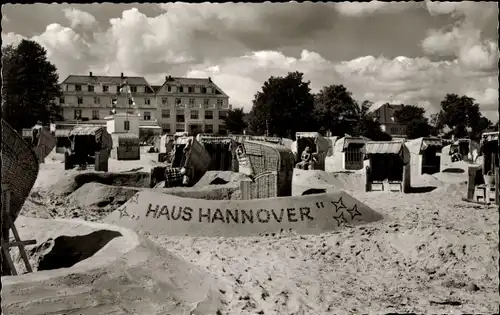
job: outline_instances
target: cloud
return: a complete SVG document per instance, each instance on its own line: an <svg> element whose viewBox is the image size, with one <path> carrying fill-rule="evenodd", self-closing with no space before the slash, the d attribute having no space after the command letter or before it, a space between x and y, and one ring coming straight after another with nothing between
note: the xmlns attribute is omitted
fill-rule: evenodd
<svg viewBox="0 0 500 315"><path fill-rule="evenodd" d="M57 66L61 81L64 80L66 76L72 73L85 73L92 62L91 46L80 35L70 28L64 27L55 23L47 26L45 32L38 36L35 36L31 39L37 42L46 48L47 52L47 59Z"/></svg>
<svg viewBox="0 0 500 315"><path fill-rule="evenodd" d="M483 30L488 23L497 23L498 9L496 3L463 1L465 2L436 2L426 1L427 10L434 15L451 15L456 18L456 24L450 29L433 29L429 30L428 35L422 42L422 47L425 52L432 55L445 56L453 56L457 58L461 65L473 71L497 71L498 67L498 43L496 39L490 38L485 38Z"/></svg>
<svg viewBox="0 0 500 315"><path fill-rule="evenodd" d="M191 77L205 77L209 76L225 91L231 96L231 102L236 106L242 106L248 111L251 107L251 101L256 91L260 90L263 83L271 76L284 76L290 71L300 71L304 73L305 80L311 80L312 91L316 92L325 85L336 84L343 84L350 90L358 101L369 100L374 102L381 101L400 102L422 106L431 113L438 111L440 102L444 97L446 93L453 93L464 94L476 97L483 110L488 110L491 114L497 107L498 101L494 93L498 88L498 82L494 76L472 79L468 76L468 72L462 71L457 60L452 62L447 61L433 62L426 58L417 58L397 57L393 59L389 59L382 57L366 56L348 61L336 63L326 60L317 53L303 50L300 58L294 58L277 51L261 51L235 58L230 58L219 64L207 64L194 67L186 74Z"/></svg>
<svg viewBox="0 0 500 315"><path fill-rule="evenodd" d="M373 1L368 2L344 2L336 3L335 7L337 11L344 15L351 16L359 17L376 13L399 13L403 11L411 8L415 8L419 6L419 4L415 2L391 2Z"/></svg>
<svg viewBox="0 0 500 315"><path fill-rule="evenodd" d="M12 33L14 32L11 32L7 33L3 33L1 34L2 38L2 46L9 46L7 45L13 44L15 45L19 43L24 37L18 34Z"/></svg>
<svg viewBox="0 0 500 315"><path fill-rule="evenodd" d="M63 11L65 16L71 24L70 25L72 29L79 27L88 28L92 28L96 23L97 22L94 16L89 13L73 8L64 8Z"/></svg>

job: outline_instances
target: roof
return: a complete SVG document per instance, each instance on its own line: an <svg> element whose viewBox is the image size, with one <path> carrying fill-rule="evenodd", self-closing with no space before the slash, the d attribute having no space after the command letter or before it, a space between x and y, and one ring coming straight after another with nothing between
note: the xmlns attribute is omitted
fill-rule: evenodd
<svg viewBox="0 0 500 315"><path fill-rule="evenodd" d="M97 126L76 126L69 132L69 136L86 135L95 135L99 132L102 132L104 128L105 127Z"/></svg>
<svg viewBox="0 0 500 315"><path fill-rule="evenodd" d="M129 85L137 85L150 86L144 77L131 77L123 76L125 77L117 76L104 76L74 75L70 75L60 84L111 84L120 85L126 80Z"/></svg>
<svg viewBox="0 0 500 315"><path fill-rule="evenodd" d="M388 105L391 107L401 107L404 105L398 104L390 104L389 102L385 101L380 101L372 104L370 108L369 108L367 113L372 113L379 109L385 105L387 104Z"/></svg>
<svg viewBox="0 0 500 315"><path fill-rule="evenodd" d="M398 141L370 141L366 143L365 148L365 153L368 154L398 154L402 151L403 143Z"/></svg>
<svg viewBox="0 0 500 315"><path fill-rule="evenodd" d="M169 85L182 85L186 86L193 85L201 85L209 87L215 87L216 89L219 93L213 94L214 95L218 95L226 97L228 97L228 95L218 86L212 81L210 77L206 78L195 78L177 77L167 76L165 81L156 92L159 92L164 86Z"/></svg>
<svg viewBox="0 0 500 315"><path fill-rule="evenodd" d="M416 139L408 140L405 144L408 148L411 153L415 154L419 154L424 150L425 150L429 147L435 147L442 148L443 146L442 140L438 138L425 138L421 137Z"/></svg>

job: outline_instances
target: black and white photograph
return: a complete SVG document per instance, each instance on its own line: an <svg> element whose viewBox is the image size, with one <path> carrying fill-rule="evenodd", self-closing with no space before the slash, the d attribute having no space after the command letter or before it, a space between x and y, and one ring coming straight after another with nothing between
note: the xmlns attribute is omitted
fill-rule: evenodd
<svg viewBox="0 0 500 315"><path fill-rule="evenodd" d="M425 1L200 3L192 2L146 3L6 3L1 6L1 95L1 315L215 315L500 314L499 247L500 210L498 2L472 1Z"/></svg>

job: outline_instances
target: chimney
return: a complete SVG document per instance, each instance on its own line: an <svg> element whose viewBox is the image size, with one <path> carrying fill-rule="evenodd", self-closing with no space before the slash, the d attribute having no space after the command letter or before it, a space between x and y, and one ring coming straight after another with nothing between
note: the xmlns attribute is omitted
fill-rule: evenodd
<svg viewBox="0 0 500 315"><path fill-rule="evenodd" d="M124 74L122 72L121 74L121 78L123 79L124 78Z"/></svg>
<svg viewBox="0 0 500 315"><path fill-rule="evenodd" d="M92 72L89 72L89 76L92 77L93 76Z"/></svg>
<svg viewBox="0 0 500 315"><path fill-rule="evenodd" d="M165 81L168 82L169 80L169 76L165 76Z"/></svg>
<svg viewBox="0 0 500 315"><path fill-rule="evenodd" d="M212 82L212 81L211 77L208 77L208 80L211 84Z"/></svg>

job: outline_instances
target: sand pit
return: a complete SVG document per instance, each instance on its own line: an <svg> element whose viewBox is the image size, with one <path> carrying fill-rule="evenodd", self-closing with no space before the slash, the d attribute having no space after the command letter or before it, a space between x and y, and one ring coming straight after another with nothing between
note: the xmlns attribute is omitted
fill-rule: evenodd
<svg viewBox="0 0 500 315"><path fill-rule="evenodd" d="M53 239L55 243L49 251L39 259L37 272L16 276L2 277L2 313L7 314L93 314L215 314L223 308L223 295L216 280L207 273L130 231L122 228L112 226L81 221L28 219L20 217L20 233L23 238L34 238L43 246Z"/></svg>
<svg viewBox="0 0 500 315"><path fill-rule="evenodd" d="M272 198L266 199L227 201L204 200L189 198L184 198L148 191L142 191L136 195L124 205L107 217L104 222L115 224L154 235L165 233L170 235L203 236L236 236L261 235L279 232L285 230L293 230L303 234L317 233L334 230L346 224L353 225L372 222L381 220L382 216L344 192L340 192L310 196Z"/></svg>

